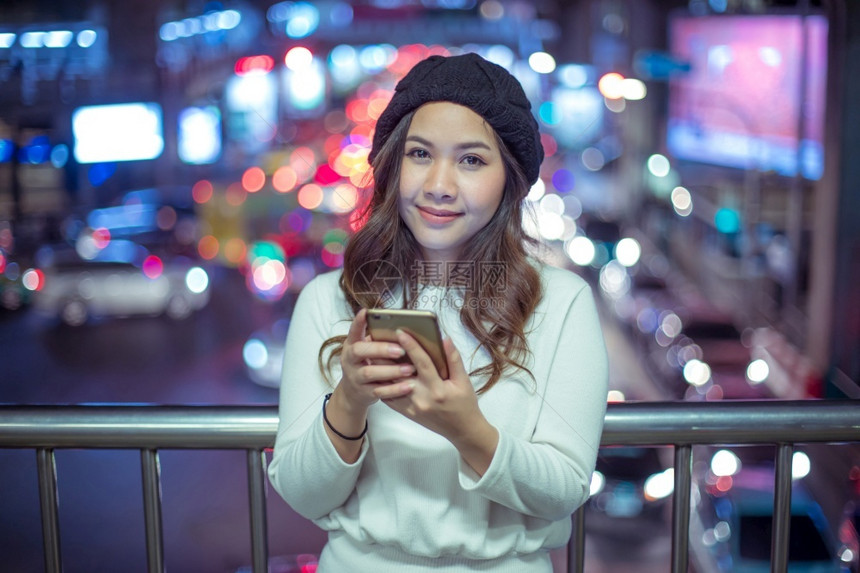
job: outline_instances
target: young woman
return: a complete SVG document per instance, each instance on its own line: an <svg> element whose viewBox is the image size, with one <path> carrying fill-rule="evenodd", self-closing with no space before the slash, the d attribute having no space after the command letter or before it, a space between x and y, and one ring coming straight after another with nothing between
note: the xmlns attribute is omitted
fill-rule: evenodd
<svg viewBox="0 0 860 573"><path fill-rule="evenodd" d="M601 433L607 397L607 358L594 301L586 283L571 272L541 264L527 255L528 238L522 227L522 203L537 177L543 156L538 127L520 83L504 69L473 54L450 57L433 56L417 64L397 86L393 98L377 123L370 159L375 179L365 225L353 236L346 251L343 270L319 276L306 286L295 305L287 342L280 403L280 424L269 474L273 486L296 511L330 533L319 564L319 572L410 572L437 571L552 572L549 550L566 544L571 530L570 516L587 498ZM443 332L449 376L443 379L422 347L411 336L399 331L397 343L372 341L367 333L366 309L385 306L434 310Z"/></svg>

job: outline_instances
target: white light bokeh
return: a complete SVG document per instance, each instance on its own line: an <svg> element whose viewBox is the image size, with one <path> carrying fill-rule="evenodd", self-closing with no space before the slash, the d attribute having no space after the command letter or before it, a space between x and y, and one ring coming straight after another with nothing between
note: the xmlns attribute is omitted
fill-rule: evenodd
<svg viewBox="0 0 860 573"><path fill-rule="evenodd" d="M671 169L671 167L668 158L661 154L652 154L647 161L647 167L650 173L656 177L664 177L668 175Z"/></svg>
<svg viewBox="0 0 860 573"><path fill-rule="evenodd" d="M644 493L647 499L652 500L662 499L671 495L674 490L674 468L669 468L660 473L653 474L647 478L644 484Z"/></svg>
<svg viewBox="0 0 860 573"><path fill-rule="evenodd" d="M624 78L621 83L621 93L625 100L636 101L644 99L647 94L647 89L644 83L640 80L632 78Z"/></svg>
<svg viewBox="0 0 860 573"><path fill-rule="evenodd" d="M765 381L769 374L769 368L766 361L762 359L756 359L749 363L746 372L747 380L752 384L759 384Z"/></svg>
<svg viewBox="0 0 860 573"><path fill-rule="evenodd" d="M535 52L530 55L528 59L529 65L535 72L542 74L548 74L553 72L556 68L556 63L554 57L545 52Z"/></svg>
<svg viewBox="0 0 860 573"><path fill-rule="evenodd" d="M719 477L728 476L732 476L736 474L740 471L742 463L736 454L729 450L724 449L718 451L712 456L710 466L711 471L714 475Z"/></svg>
<svg viewBox="0 0 860 573"><path fill-rule="evenodd" d="M199 294L204 292L208 289L209 283L209 278L207 273L203 268L195 266L188 270L186 274L185 281L187 287L192 293Z"/></svg>
<svg viewBox="0 0 860 573"><path fill-rule="evenodd" d="M596 251L593 242L585 236L579 236L573 238L566 247L566 252L573 262L580 266L587 266L591 264L594 259Z"/></svg>
<svg viewBox="0 0 860 573"><path fill-rule="evenodd" d="M635 239L628 237L620 240L615 247L615 256L619 263L626 267L632 267L638 263L641 255L641 246Z"/></svg>
<svg viewBox="0 0 860 573"><path fill-rule="evenodd" d="M711 370L708 364L698 359L691 359L683 366L683 377L688 383L694 386L701 386L705 384L709 381L711 374Z"/></svg>
<svg viewBox="0 0 860 573"><path fill-rule="evenodd" d="M673 208L677 214L684 217L689 216L692 212L692 197L690 192L685 187L677 186L672 191L670 197Z"/></svg>
<svg viewBox="0 0 860 573"><path fill-rule="evenodd" d="M809 457L803 451L797 451L793 453L792 460L792 478L796 480L805 478L811 472L811 463Z"/></svg>

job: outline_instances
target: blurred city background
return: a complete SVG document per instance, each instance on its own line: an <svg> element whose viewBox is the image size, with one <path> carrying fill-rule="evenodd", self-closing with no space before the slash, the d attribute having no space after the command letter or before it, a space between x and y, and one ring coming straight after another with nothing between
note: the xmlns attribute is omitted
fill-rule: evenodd
<svg viewBox="0 0 860 573"><path fill-rule="evenodd" d="M522 81L540 124L546 159L528 200L527 229L543 243L542 258L585 276L597 296L611 357L611 401L860 398L860 163L860 73L860 4L846 0L332 0L318 2L242 0L6 0L0 8L0 403L276 404L283 345L296 295L313 276L341 266L344 246L358 225L372 128L402 74L427 55L474 51L507 68ZM167 569L188 572L246 572L250 560L243 452L161 452ZM65 572L146 571L139 459L135 451L57 451ZM671 477L671 449L602 449L587 515L589 571L668 571ZM741 562L767 563L770 535L763 523L774 465L772 447L696 451L691 551L697 571L730 571ZM854 446L796 451L791 556L799 571L858 571L860 453ZM29 573L43 569L36 461L32 451L3 450L0 461L0 570ZM273 571L311 571L325 535L269 492L269 542Z"/></svg>

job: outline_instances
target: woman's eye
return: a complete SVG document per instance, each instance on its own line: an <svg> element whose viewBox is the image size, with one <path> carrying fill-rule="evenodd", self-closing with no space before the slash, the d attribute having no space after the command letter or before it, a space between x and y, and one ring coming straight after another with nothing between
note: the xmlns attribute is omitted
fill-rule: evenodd
<svg viewBox="0 0 860 573"><path fill-rule="evenodd" d="M423 159L429 157L429 155L427 151L423 149L418 148L408 151L406 155L413 158L419 159Z"/></svg>
<svg viewBox="0 0 860 573"><path fill-rule="evenodd" d="M462 162L470 166L480 166L486 164L483 160L476 156L470 155L463 158Z"/></svg>

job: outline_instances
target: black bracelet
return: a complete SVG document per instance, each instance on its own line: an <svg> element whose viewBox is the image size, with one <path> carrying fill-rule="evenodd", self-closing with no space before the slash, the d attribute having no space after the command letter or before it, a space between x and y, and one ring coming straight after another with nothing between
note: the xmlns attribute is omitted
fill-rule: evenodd
<svg viewBox="0 0 860 573"><path fill-rule="evenodd" d="M365 426L360 435L354 437L348 436L343 434L333 427L326 414L326 404L333 394L329 393L324 398L322 410L324 420L329 429L338 436L343 439L351 441L354 441L362 439L368 430L368 424L366 419Z"/></svg>

